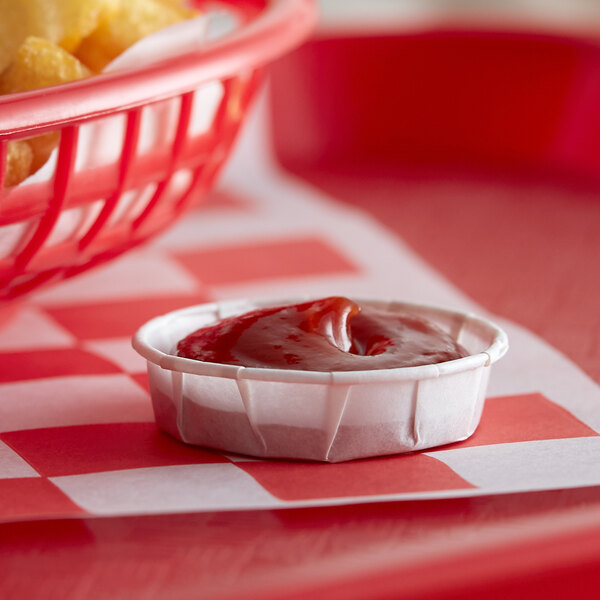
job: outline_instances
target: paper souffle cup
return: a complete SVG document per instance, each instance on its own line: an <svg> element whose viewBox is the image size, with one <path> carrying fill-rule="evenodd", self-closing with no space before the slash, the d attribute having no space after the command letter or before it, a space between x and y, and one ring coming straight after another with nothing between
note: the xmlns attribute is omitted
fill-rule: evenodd
<svg viewBox="0 0 600 600"><path fill-rule="evenodd" d="M153 319L140 328L133 338L133 346L147 361L150 390L156 421L159 427L184 442L228 452L261 457L300 459L335 462L374 456L415 451L465 439L472 435L480 421L491 365L507 352L508 342L506 334L490 321L468 314L422 305L391 301L358 300L358 302L391 310L409 311L432 321L447 332L469 352L468 356L438 364L366 371L326 372L254 368L204 362L175 356L177 342L192 332L226 318L260 308L300 303L308 298L259 301L231 301L206 304L175 311Z"/></svg>

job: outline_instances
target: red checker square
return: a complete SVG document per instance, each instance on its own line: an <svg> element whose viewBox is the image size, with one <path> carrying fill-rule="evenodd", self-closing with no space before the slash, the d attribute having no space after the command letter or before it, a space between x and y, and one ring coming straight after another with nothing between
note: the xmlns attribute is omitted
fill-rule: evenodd
<svg viewBox="0 0 600 600"><path fill-rule="evenodd" d="M143 299L112 301L103 302L98 304L94 303L73 306L45 307L45 312L80 340L125 337L131 336L140 326L153 317L184 307L205 302L211 299L204 295L195 294L193 295L182 295Z"/></svg>
<svg viewBox="0 0 600 600"><path fill-rule="evenodd" d="M31 518L65 516L63 517L77 516L87 513L76 504L51 482L44 478L21 478L17 479L0 479L0 520L7 520Z"/></svg>
<svg viewBox="0 0 600 600"><path fill-rule="evenodd" d="M145 391L150 395L150 389L148 377L147 372L137 373L129 375L131 379Z"/></svg>
<svg viewBox="0 0 600 600"><path fill-rule="evenodd" d="M0 438L34 467L38 472L47 477L92 473L137 468L177 465L230 462L225 457L217 453L183 444L160 432L154 423L111 423L17 431L2 433Z"/></svg>
<svg viewBox="0 0 600 600"><path fill-rule="evenodd" d="M0 382L20 381L67 375L91 375L120 373L121 371L116 365L96 355L77 348L50 348L41 350L29 350L25 352L0 353Z"/></svg>
<svg viewBox="0 0 600 600"><path fill-rule="evenodd" d="M599 434L579 420L565 409L551 401L539 393L488 398L485 404L480 425L474 434L467 440L452 445L452 447L466 447L538 440L559 439L598 436Z"/></svg>
<svg viewBox="0 0 600 600"><path fill-rule="evenodd" d="M308 463L283 461L261 462L237 462L236 466L244 470L273 495L286 501L355 496L364 496L394 494L403 494L458 489L469 489L476 487L463 479L448 466L434 458L423 454L408 454L396 456L369 459L343 463Z"/></svg>
<svg viewBox="0 0 600 600"><path fill-rule="evenodd" d="M356 273L358 268L323 240L316 238L301 239L255 243L186 252L175 253L174 257L202 283L210 285L225 285L255 280L318 275L337 273Z"/></svg>

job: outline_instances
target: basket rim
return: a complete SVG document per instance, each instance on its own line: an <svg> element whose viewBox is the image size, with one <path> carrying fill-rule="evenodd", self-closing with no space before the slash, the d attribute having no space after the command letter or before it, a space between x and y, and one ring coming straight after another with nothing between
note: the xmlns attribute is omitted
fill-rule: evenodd
<svg viewBox="0 0 600 600"><path fill-rule="evenodd" d="M0 96L0 139L29 132L39 132L137 107L188 92L209 81L231 77L240 71L256 69L296 46L312 31L317 19L316 0L267 0L265 7L258 16L231 34L193 51L150 64L135 70L118 71L42 89ZM249 4L251 0L240 0L239 5ZM224 5L228 2L216 2Z"/></svg>

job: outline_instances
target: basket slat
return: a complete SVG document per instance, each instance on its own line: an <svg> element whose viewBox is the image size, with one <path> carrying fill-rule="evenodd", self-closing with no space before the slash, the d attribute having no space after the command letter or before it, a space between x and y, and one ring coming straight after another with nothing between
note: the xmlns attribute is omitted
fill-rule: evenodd
<svg viewBox="0 0 600 600"><path fill-rule="evenodd" d="M6 175L7 167L7 161L8 141L0 139L0 194L4 187Z"/></svg>
<svg viewBox="0 0 600 600"><path fill-rule="evenodd" d="M88 247L105 226L118 203L126 186L128 178L137 147L139 136L141 117L141 109L137 108L128 112L122 150L119 165L119 175L118 184L115 190L107 199L104 203L103 207L96 219L87 232L79 242L79 249L83 250Z"/></svg>
<svg viewBox="0 0 600 600"><path fill-rule="evenodd" d="M134 233L141 228L161 199L174 173L180 156L184 147L190 122L194 93L185 93L180 98L180 102L178 119L175 136L173 141L167 174L165 178L158 182L156 190L153 196L143 211L132 223L132 230Z"/></svg>
<svg viewBox="0 0 600 600"><path fill-rule="evenodd" d="M24 271L27 265L41 249L44 243L51 233L58 220L67 196L69 181L73 173L77 148L79 128L74 125L63 129L61 133L57 164L54 177L54 195L46 213L40 220L37 228L30 240L15 258L15 265L20 271Z"/></svg>

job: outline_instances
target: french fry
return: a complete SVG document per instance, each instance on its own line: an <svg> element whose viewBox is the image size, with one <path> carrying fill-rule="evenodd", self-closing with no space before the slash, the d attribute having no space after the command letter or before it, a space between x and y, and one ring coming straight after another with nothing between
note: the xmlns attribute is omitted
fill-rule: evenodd
<svg viewBox="0 0 600 600"><path fill-rule="evenodd" d="M117 10L105 11L97 28L86 38L82 42L75 51L76 56L93 71L99 72L110 62L129 47L141 39L163 28L181 21L189 17L192 13L181 4L167 0L128 0L121 2Z"/></svg>
<svg viewBox="0 0 600 600"><path fill-rule="evenodd" d="M0 93L5 94L27 91L79 79L90 75L90 71L68 52L50 41L35 37L28 37L17 51L14 61L0 76ZM5 180L5 187L15 185L38 170L47 160L59 139L59 132L52 132L26 140L13 141L8 144L7 169Z"/></svg>
<svg viewBox="0 0 600 600"><path fill-rule="evenodd" d="M108 14L126 0L0 0L0 73L12 62L18 49L27 37L32 36L42 38L60 45L71 52L78 46L82 39L88 36L98 25L101 15Z"/></svg>
<svg viewBox="0 0 600 600"><path fill-rule="evenodd" d="M40 0L0 0L0 72L4 70L12 61L19 48L27 36L38 36L53 41L58 41L62 32L58 12L57 3Z"/></svg>
<svg viewBox="0 0 600 600"><path fill-rule="evenodd" d="M6 94L31 90L58 84L86 77L92 73L76 58L56 44L41 38L31 36L26 38L18 50L13 63L0 75L0 93Z"/></svg>
<svg viewBox="0 0 600 600"><path fill-rule="evenodd" d="M5 181L4 183L5 187L11 187L18 184L28 176L30 172L33 159L33 152L27 141L21 140L16 140L8 143L7 154Z"/></svg>
<svg viewBox="0 0 600 600"><path fill-rule="evenodd" d="M189 3L184 0L159 0L159 2L165 5L174 10L184 19L192 18L198 15L199 11L189 7Z"/></svg>
<svg viewBox="0 0 600 600"><path fill-rule="evenodd" d="M109 18L116 12L121 4L128 0L59 0L61 13L62 36L58 43L68 51L73 53L79 45L83 39L90 35L98 26L101 20Z"/></svg>

